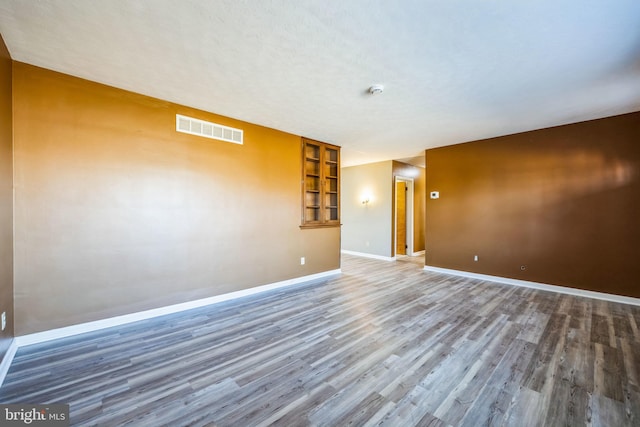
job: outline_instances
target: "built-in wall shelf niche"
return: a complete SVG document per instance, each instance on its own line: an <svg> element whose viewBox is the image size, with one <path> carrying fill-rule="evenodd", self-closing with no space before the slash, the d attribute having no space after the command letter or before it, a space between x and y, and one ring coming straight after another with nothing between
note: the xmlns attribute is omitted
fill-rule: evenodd
<svg viewBox="0 0 640 427"><path fill-rule="evenodd" d="M333 145L308 139L302 137L302 215L301 228L330 227L340 225L340 147Z"/></svg>

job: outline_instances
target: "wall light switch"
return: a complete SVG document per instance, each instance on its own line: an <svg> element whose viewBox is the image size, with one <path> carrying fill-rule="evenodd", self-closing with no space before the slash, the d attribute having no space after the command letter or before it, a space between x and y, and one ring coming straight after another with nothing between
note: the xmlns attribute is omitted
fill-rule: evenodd
<svg viewBox="0 0 640 427"><path fill-rule="evenodd" d="M300 260L300 265L305 265L305 257L301 257Z"/></svg>
<svg viewBox="0 0 640 427"><path fill-rule="evenodd" d="M4 331L6 327L6 312L3 312L1 316L1 326L2 331Z"/></svg>
<svg viewBox="0 0 640 427"><path fill-rule="evenodd" d="M474 255L474 261L476 261L477 263L478 259L478 255Z"/></svg>
<svg viewBox="0 0 640 427"><path fill-rule="evenodd" d="M439 192L437 191L434 191L430 192L430 198L433 199L438 199L439 197Z"/></svg>

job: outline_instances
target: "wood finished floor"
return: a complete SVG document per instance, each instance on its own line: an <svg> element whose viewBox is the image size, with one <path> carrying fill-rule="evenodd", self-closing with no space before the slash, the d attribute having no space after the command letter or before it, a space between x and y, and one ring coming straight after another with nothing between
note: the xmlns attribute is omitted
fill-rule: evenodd
<svg viewBox="0 0 640 427"><path fill-rule="evenodd" d="M640 425L640 307L526 289L422 271L422 258L388 262L343 255L342 276L324 282L288 288L160 318L19 349L0 392L1 403L70 403L72 425L120 426L124 425L301 426L387 425L392 426L465 426L502 425L515 426Z"/></svg>

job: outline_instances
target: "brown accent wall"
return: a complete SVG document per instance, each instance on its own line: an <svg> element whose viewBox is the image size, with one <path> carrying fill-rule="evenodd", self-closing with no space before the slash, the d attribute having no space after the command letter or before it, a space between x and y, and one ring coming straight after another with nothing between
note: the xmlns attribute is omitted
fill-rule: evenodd
<svg viewBox="0 0 640 427"><path fill-rule="evenodd" d="M434 149L426 150L427 192L440 191L440 198L436 200L427 199L426 218L426 265L572 287L635 297L640 297L640 127L640 112ZM474 254L479 256L479 262L472 261Z"/></svg>
<svg viewBox="0 0 640 427"><path fill-rule="evenodd" d="M425 234L425 191L426 176L425 169L397 161L392 161L392 172L394 183L396 176L406 177L414 179L414 219L413 230L414 252L425 251L425 242L424 238ZM392 202L392 220L395 225L395 208ZM392 230L392 247L395 240L394 230ZM392 200L395 200L395 184L393 190ZM395 248L392 248L392 253L395 253Z"/></svg>
<svg viewBox="0 0 640 427"><path fill-rule="evenodd" d="M13 308L13 171L12 100L12 62L8 51L0 35L0 313L6 312L7 320L7 327L4 331L0 331L0 361L4 356L14 335Z"/></svg>
<svg viewBox="0 0 640 427"><path fill-rule="evenodd" d="M197 299L339 268L340 228L300 230L300 137L94 83L21 63L14 63L15 183L16 187L15 280L16 334L25 334ZM238 145L175 132L175 113L244 129L245 144ZM306 265L300 266L300 256L306 257Z"/></svg>

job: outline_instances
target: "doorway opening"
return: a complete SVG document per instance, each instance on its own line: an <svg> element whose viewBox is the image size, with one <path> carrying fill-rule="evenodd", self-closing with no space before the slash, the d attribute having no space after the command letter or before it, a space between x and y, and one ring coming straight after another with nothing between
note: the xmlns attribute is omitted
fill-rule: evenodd
<svg viewBox="0 0 640 427"><path fill-rule="evenodd" d="M413 226L414 182L412 178L396 176L394 183L394 219L394 255L395 257L405 255L413 256Z"/></svg>

